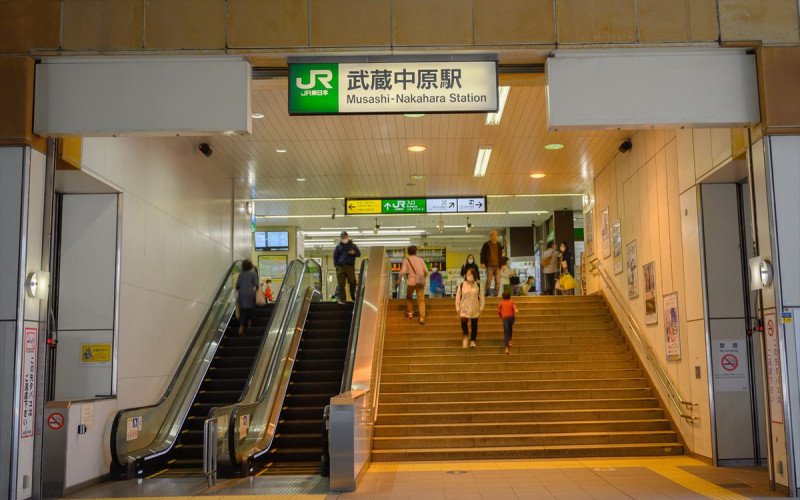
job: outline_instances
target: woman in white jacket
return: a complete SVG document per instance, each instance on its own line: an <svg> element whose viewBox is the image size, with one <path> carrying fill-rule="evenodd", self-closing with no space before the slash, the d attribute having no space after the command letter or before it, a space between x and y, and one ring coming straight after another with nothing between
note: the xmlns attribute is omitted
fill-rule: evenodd
<svg viewBox="0 0 800 500"><path fill-rule="evenodd" d="M481 291L477 273L474 269L468 269L466 275L466 280L459 285L456 292L455 302L456 310L460 318L463 334L462 348L476 347L476 343L478 324L478 319L485 305L484 295ZM469 337L468 324L468 320L471 324L471 337Z"/></svg>

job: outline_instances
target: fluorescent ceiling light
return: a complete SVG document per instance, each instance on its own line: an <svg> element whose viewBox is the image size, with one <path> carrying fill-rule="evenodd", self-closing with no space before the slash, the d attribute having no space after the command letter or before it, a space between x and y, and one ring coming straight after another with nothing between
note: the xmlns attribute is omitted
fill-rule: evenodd
<svg viewBox="0 0 800 500"><path fill-rule="evenodd" d="M342 227L338 228L324 227L319 228L322 230L336 231L340 231L338 232L345 230L347 231L352 230L356 230L359 228L355 227Z"/></svg>
<svg viewBox="0 0 800 500"><path fill-rule="evenodd" d="M344 197L308 197L302 198L253 198L252 201L268 202L289 201L327 201L344 200ZM330 216L330 214L327 215Z"/></svg>
<svg viewBox="0 0 800 500"><path fill-rule="evenodd" d="M257 113L252 113L251 117L254 119L262 119L266 116L262 113L261 113L255 112Z"/></svg>
<svg viewBox="0 0 800 500"><path fill-rule="evenodd" d="M559 143L553 143L545 145L545 149L550 150L558 150L564 148L564 145Z"/></svg>
<svg viewBox="0 0 800 500"><path fill-rule="evenodd" d="M426 179L426 176L422 174L412 174L410 177L411 179L416 180L422 180Z"/></svg>
<svg viewBox="0 0 800 500"><path fill-rule="evenodd" d="M476 177L485 177L486 172L491 155L492 151L492 147L482 147L484 148L479 148L476 159L476 162L473 175Z"/></svg>
<svg viewBox="0 0 800 500"><path fill-rule="evenodd" d="M282 154L287 152L287 150L285 149L276 149L275 151Z"/></svg>
<svg viewBox="0 0 800 500"><path fill-rule="evenodd" d="M411 152L424 152L427 148L426 146L422 145L408 145L406 149Z"/></svg>
<svg viewBox="0 0 800 500"><path fill-rule="evenodd" d="M381 236L392 236L420 235L425 233L425 230L386 230L385 228L381 228ZM314 237L335 236L339 236L341 231L337 230L335 231L305 231L303 235ZM355 230L350 232L350 236L371 236L374 232L371 230Z"/></svg>
<svg viewBox="0 0 800 500"><path fill-rule="evenodd" d="M412 225L410 226L386 226L382 228L384 229L393 230L406 229L416 229L417 227L416 225Z"/></svg>
<svg viewBox="0 0 800 500"><path fill-rule="evenodd" d="M541 215L548 214L551 212L547 211L510 211L506 213L509 215L522 215L526 214Z"/></svg>
<svg viewBox="0 0 800 500"><path fill-rule="evenodd" d="M408 113L403 115L406 117L411 118L416 118L425 116L425 114L421 113Z"/></svg>
<svg viewBox="0 0 800 500"><path fill-rule="evenodd" d="M547 194L528 194L506 195L487 195L487 198L518 198L557 197L583 196L583 194L569 193L551 193ZM471 212L470 216L474 215Z"/></svg>
<svg viewBox="0 0 800 500"><path fill-rule="evenodd" d="M506 101L511 87L505 86L500 86L498 89L498 111L495 113L487 113L485 124L488 125L498 125L501 119Z"/></svg>
<svg viewBox="0 0 800 500"><path fill-rule="evenodd" d="M545 177L547 175L543 173L531 173L529 176L534 179L540 179Z"/></svg>
<svg viewBox="0 0 800 500"><path fill-rule="evenodd" d="M308 179L301 177L299 177L295 179L299 182L304 182Z"/></svg>

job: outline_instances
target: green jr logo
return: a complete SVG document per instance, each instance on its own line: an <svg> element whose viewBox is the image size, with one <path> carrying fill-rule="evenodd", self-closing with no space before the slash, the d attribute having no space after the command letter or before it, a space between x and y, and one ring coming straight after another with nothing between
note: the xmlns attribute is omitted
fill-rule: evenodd
<svg viewBox="0 0 800 500"><path fill-rule="evenodd" d="M289 79L290 84L289 101L289 114L319 114L338 113L339 109L338 74L338 64L291 64Z"/></svg>

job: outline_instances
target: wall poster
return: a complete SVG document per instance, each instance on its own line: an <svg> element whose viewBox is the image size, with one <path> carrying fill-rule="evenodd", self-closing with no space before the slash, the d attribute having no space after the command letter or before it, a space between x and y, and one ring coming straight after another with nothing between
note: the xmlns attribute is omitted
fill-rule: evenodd
<svg viewBox="0 0 800 500"><path fill-rule="evenodd" d="M607 206L601 213L601 233L602 255L603 258L607 258L611 256L611 243L610 238L609 215L609 209Z"/></svg>
<svg viewBox="0 0 800 500"><path fill-rule="evenodd" d="M622 273L624 268L621 237L621 221L619 218L612 226L611 235L612 233L613 260L614 275Z"/></svg>
<svg viewBox="0 0 800 500"><path fill-rule="evenodd" d="M764 334L767 363L768 386L770 418L772 423L780 424L784 424L783 385L781 367L781 358L777 317L775 311L764 313L765 330Z"/></svg>
<svg viewBox="0 0 800 500"><path fill-rule="evenodd" d="M656 300L655 296L656 292L655 279L655 262L651 262L643 266L644 291L645 305L645 323L649 325L657 324L658 320Z"/></svg>
<svg viewBox="0 0 800 500"><path fill-rule="evenodd" d="M594 254L593 241L593 210L589 210L585 215L584 223L585 229L584 235L585 249L586 256Z"/></svg>
<svg viewBox="0 0 800 500"><path fill-rule="evenodd" d="M630 300L639 296L639 291L638 278L636 240L633 240L626 245L627 264L627 281L628 297Z"/></svg>
<svg viewBox="0 0 800 500"><path fill-rule="evenodd" d="M747 379L745 341L737 339L724 339L722 340L714 340L712 346L712 362L714 382L714 390L722 392L743 392L749 390L749 384Z"/></svg>
<svg viewBox="0 0 800 500"><path fill-rule="evenodd" d="M680 329L678 305L678 296L677 292L673 292L663 296L664 308L664 315L665 347L666 359L673 361L681 359L680 333Z"/></svg>
<svg viewBox="0 0 800 500"><path fill-rule="evenodd" d="M288 264L288 256L284 255L258 255L258 266L259 278L262 282L270 278L272 281L273 290L282 283L286 273Z"/></svg>

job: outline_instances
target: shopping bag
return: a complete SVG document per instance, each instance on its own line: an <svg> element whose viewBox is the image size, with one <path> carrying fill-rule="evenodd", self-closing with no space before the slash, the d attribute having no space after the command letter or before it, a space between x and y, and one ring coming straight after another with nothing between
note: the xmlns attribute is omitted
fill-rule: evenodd
<svg viewBox="0 0 800 500"><path fill-rule="evenodd" d="M261 290L260 286L256 293L256 298L255 298L257 307L258 306L265 306L266 304L266 299L262 289Z"/></svg>
<svg viewBox="0 0 800 500"><path fill-rule="evenodd" d="M560 279L559 282L561 286L561 290L571 290L577 288L577 283L569 273L564 273Z"/></svg>

